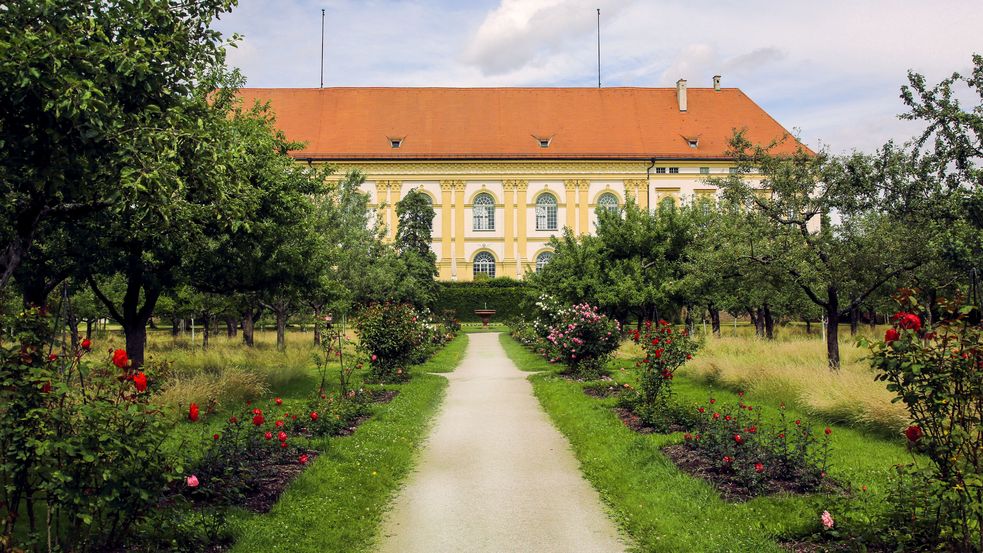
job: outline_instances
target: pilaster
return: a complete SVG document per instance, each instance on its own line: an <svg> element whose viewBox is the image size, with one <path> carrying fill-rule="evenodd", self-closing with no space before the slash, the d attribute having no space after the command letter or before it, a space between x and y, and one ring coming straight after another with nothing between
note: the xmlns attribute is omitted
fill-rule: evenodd
<svg viewBox="0 0 983 553"><path fill-rule="evenodd" d="M452 199L454 187L454 181L440 181L441 197L441 219L442 223L441 232L441 255L438 263L439 269L439 275L441 280L449 280L453 277L456 277L456 266L453 260L452 245Z"/></svg>
<svg viewBox="0 0 983 553"><path fill-rule="evenodd" d="M576 197L580 181L578 180L564 180L566 191L565 216L566 216L565 227L569 227L572 231L576 231L578 227L577 224Z"/></svg>
<svg viewBox="0 0 983 553"><path fill-rule="evenodd" d="M518 211L517 218L517 231L516 235L517 241L516 270L517 276L523 276L524 272L522 269L523 260L528 259L527 244L527 214L528 210L527 201L527 196L528 182L525 180L514 181L517 198Z"/></svg>
<svg viewBox="0 0 983 553"><path fill-rule="evenodd" d="M590 217L588 193L590 184L590 180L578 180L579 194L579 206L580 210L579 217L579 234L586 234L590 232Z"/></svg>
<svg viewBox="0 0 983 553"><path fill-rule="evenodd" d="M383 181L376 181L377 199L377 219L381 225L386 228L386 234L388 235L390 224L387 207L388 197L389 181L381 180Z"/></svg>
<svg viewBox="0 0 983 553"><path fill-rule="evenodd" d="M458 180L452 182L454 192L455 244L454 252L456 267L456 276L458 280L470 280L471 275L462 274L466 265L464 245L465 231L465 213L464 202L465 182Z"/></svg>
<svg viewBox="0 0 983 553"><path fill-rule="evenodd" d="M398 224L398 217L395 210L395 205L400 199L402 181L388 181L389 189L389 202L387 207L389 214L388 218L391 223L389 229L388 235L390 240L395 240Z"/></svg>
<svg viewBox="0 0 983 553"><path fill-rule="evenodd" d="M516 185L516 181L512 180L503 180L504 216L504 253L502 263L502 276L516 277L515 246L513 235L515 222L515 209L514 198Z"/></svg>

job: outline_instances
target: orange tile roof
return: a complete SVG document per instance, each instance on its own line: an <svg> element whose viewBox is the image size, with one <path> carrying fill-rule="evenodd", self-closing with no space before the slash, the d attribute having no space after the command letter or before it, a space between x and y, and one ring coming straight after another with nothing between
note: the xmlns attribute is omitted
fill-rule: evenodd
<svg viewBox="0 0 983 553"><path fill-rule="evenodd" d="M309 89L247 88L239 91L248 106L254 101L270 101L280 127L289 139L306 143L302 150L291 153L295 158L325 160L406 159L727 159L728 141L735 129L745 129L751 141L764 143L790 134L739 89L689 88L687 113L677 109L676 88L397 88L370 87ZM781 149L787 153L795 149L797 143L790 139ZM402 138L402 146L393 149L389 138ZM548 148L541 147L538 138L551 138ZM698 138L698 146L692 149L686 139Z"/></svg>

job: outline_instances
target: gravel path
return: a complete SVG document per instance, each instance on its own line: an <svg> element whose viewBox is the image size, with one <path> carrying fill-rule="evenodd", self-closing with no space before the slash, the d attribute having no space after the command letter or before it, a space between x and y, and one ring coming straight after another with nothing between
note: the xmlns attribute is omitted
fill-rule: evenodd
<svg viewBox="0 0 983 553"><path fill-rule="evenodd" d="M508 552L557 553L581 552L590 553L624 552L615 525L606 515L597 493L582 476L568 442L552 424L534 396L528 374L519 371L500 346L498 333L469 334L469 346L460 367L448 375L450 382L446 398L417 467L397 499L383 527L380 553L504 553Z"/></svg>

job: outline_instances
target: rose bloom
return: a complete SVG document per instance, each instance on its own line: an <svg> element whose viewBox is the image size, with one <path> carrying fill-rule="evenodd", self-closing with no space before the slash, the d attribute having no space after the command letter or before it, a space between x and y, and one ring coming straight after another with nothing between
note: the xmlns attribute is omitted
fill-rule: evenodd
<svg viewBox="0 0 983 553"><path fill-rule="evenodd" d="M192 422L196 422L199 418L199 406L195 403L191 403L189 407L188 419Z"/></svg>
<svg viewBox="0 0 983 553"><path fill-rule="evenodd" d="M255 414L252 420L253 425L258 427L262 425L265 421L264 416L261 414Z"/></svg>
<svg viewBox="0 0 983 553"><path fill-rule="evenodd" d="M220 435L218 434L214 434L212 439L216 441L220 439Z"/></svg>
<svg viewBox="0 0 983 553"><path fill-rule="evenodd" d="M755 471L757 473L762 473L764 470L764 466L763 464L759 462L754 465Z"/></svg>
<svg viewBox="0 0 983 553"><path fill-rule="evenodd" d="M734 434L734 441L738 444L743 444L743 440L744 441L741 435L740 434L736 434L735 436Z"/></svg>
<svg viewBox="0 0 983 553"><path fill-rule="evenodd" d="M891 328L886 331L884 341L889 344L900 339L900 334L895 328Z"/></svg>
<svg viewBox="0 0 983 553"><path fill-rule="evenodd" d="M301 454L298 460L301 465L306 465L309 459L308 455L306 454Z"/></svg>
<svg viewBox="0 0 983 553"><path fill-rule="evenodd" d="M84 351L89 351L91 350L91 346L92 344L90 339L86 338L81 341L80 345L81 349L86 350Z"/></svg>
<svg viewBox="0 0 983 553"><path fill-rule="evenodd" d="M195 488L199 486L199 482L198 478L194 475L189 475L186 480L187 486L191 488Z"/></svg>
<svg viewBox="0 0 983 553"><path fill-rule="evenodd" d="M142 371L133 376L133 380L135 387L138 392L144 392L147 388L147 377Z"/></svg>
<svg viewBox="0 0 983 553"><path fill-rule="evenodd" d="M271 440L273 436L272 432L268 431L264 434L264 438L267 440Z"/></svg>
<svg viewBox="0 0 983 553"><path fill-rule="evenodd" d="M282 420L277 420L275 423L275 427L278 428L279 428L283 427L284 423L284 421Z"/></svg>
<svg viewBox="0 0 983 553"><path fill-rule="evenodd" d="M915 443L923 437L924 433L920 427L916 425L912 425L907 428L904 433L906 437L910 442Z"/></svg>
<svg viewBox="0 0 983 553"><path fill-rule="evenodd" d="M126 368L129 362L125 349L118 349L114 351L112 358L112 363L119 368L124 369Z"/></svg>
<svg viewBox="0 0 983 553"><path fill-rule="evenodd" d="M287 440L287 435L284 431L280 431L277 436L279 441L284 442Z"/></svg>
<svg viewBox="0 0 983 553"><path fill-rule="evenodd" d="M276 397L275 400L276 405L282 405L283 401L280 397Z"/></svg>
<svg viewBox="0 0 983 553"><path fill-rule="evenodd" d="M826 436L831 435L832 431L830 427L826 427L824 433L825 431Z"/></svg>
<svg viewBox="0 0 983 553"><path fill-rule="evenodd" d="M899 327L903 329L907 329L916 331L920 330L922 325L921 320L918 316L912 313L899 312L894 315L894 319Z"/></svg>
<svg viewBox="0 0 983 553"><path fill-rule="evenodd" d="M834 519L828 511L824 511L822 514L821 519L823 526L827 529L833 528L834 524Z"/></svg>
<svg viewBox="0 0 983 553"><path fill-rule="evenodd" d="M318 413L316 412L311 412L310 415L311 420L313 421L317 421L318 417Z"/></svg>

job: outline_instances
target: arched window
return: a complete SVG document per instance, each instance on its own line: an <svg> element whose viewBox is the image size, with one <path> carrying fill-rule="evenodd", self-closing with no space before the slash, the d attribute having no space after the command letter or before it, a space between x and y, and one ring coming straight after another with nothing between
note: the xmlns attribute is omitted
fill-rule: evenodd
<svg viewBox="0 0 983 553"><path fill-rule="evenodd" d="M480 275L485 275L491 278L495 278L496 270L495 258L491 253L483 251L475 255L473 265L473 269L474 277L476 278Z"/></svg>
<svg viewBox="0 0 983 553"><path fill-rule="evenodd" d="M494 230L495 226L495 203L493 198L490 194L482 193L475 197L473 204L473 230Z"/></svg>
<svg viewBox="0 0 983 553"><path fill-rule="evenodd" d="M552 194L544 193L537 198L536 203L536 230L557 230L557 200Z"/></svg>
<svg viewBox="0 0 983 553"><path fill-rule="evenodd" d="M601 195L598 200L597 204L599 208L607 211L616 213L619 209L619 202L617 197L612 193L608 192Z"/></svg>
<svg viewBox="0 0 983 553"><path fill-rule="evenodd" d="M433 207L433 199L429 194L423 193L421 191L421 194L425 200L430 206L432 209ZM431 221L431 233L434 229L435 216Z"/></svg>
<svg viewBox="0 0 983 553"><path fill-rule="evenodd" d="M539 272L552 260L554 253L549 251L544 251L539 254L536 258L536 271Z"/></svg>

